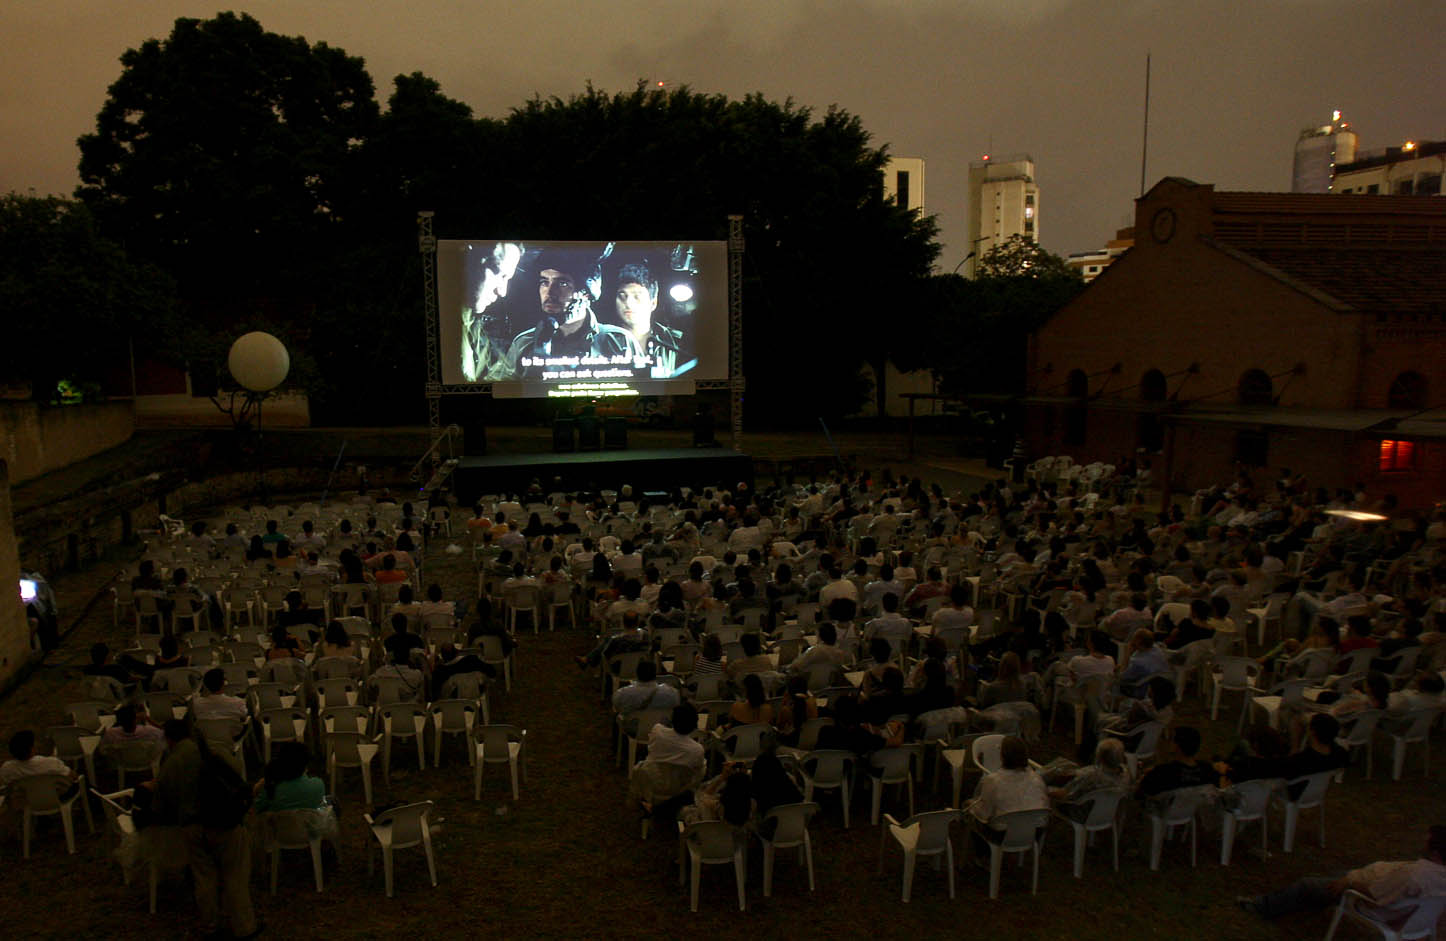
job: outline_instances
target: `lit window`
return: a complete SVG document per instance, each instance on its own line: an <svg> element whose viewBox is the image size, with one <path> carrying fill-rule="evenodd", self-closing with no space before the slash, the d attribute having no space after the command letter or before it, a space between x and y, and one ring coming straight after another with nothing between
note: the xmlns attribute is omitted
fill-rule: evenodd
<svg viewBox="0 0 1446 941"><path fill-rule="evenodd" d="M1385 439L1380 442L1379 463L1379 471L1383 473L1408 471L1413 469L1416 452L1415 442L1406 440L1395 440Z"/></svg>
<svg viewBox="0 0 1446 941"><path fill-rule="evenodd" d="M1034 206L1026 206L1025 211L1025 218L1030 219L1034 217Z"/></svg>

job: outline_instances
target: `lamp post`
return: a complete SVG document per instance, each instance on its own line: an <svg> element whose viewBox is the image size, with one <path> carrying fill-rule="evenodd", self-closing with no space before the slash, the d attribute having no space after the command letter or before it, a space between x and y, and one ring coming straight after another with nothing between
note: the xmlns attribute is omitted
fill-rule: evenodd
<svg viewBox="0 0 1446 941"><path fill-rule="evenodd" d="M268 503L269 497L266 487L261 415L262 403L266 395L282 383L289 372L290 362L289 353L282 342L269 333L253 331L238 338L231 347L228 356L228 367L233 377L246 391L247 401L255 404L257 420L257 452L259 467L259 482L262 500Z"/></svg>

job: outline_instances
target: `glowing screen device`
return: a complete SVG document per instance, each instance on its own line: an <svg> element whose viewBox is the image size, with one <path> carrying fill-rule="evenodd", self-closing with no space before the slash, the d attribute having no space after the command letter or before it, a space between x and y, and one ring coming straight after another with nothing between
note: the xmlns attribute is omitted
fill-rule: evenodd
<svg viewBox="0 0 1446 941"><path fill-rule="evenodd" d="M728 379L727 242L646 241L585 242L473 239L437 241L437 273L441 375L444 390L459 391L486 382L497 397L602 397L693 393L695 381Z"/></svg>

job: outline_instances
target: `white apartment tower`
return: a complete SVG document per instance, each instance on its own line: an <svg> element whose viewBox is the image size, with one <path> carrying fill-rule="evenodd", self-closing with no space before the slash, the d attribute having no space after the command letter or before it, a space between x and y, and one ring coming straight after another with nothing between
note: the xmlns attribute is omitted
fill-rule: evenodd
<svg viewBox="0 0 1446 941"><path fill-rule="evenodd" d="M883 186L885 198L893 200L903 209L924 211L925 203L925 162L922 158L910 157L890 157L883 171Z"/></svg>
<svg viewBox="0 0 1446 941"><path fill-rule="evenodd" d="M1333 111L1331 124L1303 129L1295 146L1292 185L1292 193L1327 193L1332 191L1332 182L1337 165L1355 161L1357 138L1349 123L1342 120L1341 111Z"/></svg>
<svg viewBox="0 0 1446 941"><path fill-rule="evenodd" d="M1031 156L1021 154L995 158L989 155L970 163L969 176L971 206L969 230L969 250L973 252L968 269L969 276L973 277L980 259L991 249L1017 234L1039 242L1039 190L1035 180L1035 167Z"/></svg>

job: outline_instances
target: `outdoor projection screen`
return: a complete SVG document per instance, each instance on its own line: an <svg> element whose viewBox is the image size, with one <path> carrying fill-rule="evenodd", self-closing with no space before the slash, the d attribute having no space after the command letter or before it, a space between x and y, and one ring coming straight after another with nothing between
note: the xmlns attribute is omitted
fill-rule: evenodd
<svg viewBox="0 0 1446 941"><path fill-rule="evenodd" d="M693 393L695 381L728 379L727 242L595 242L476 239L437 241L437 278L442 385L457 390L487 382L497 397L593 397Z"/></svg>

